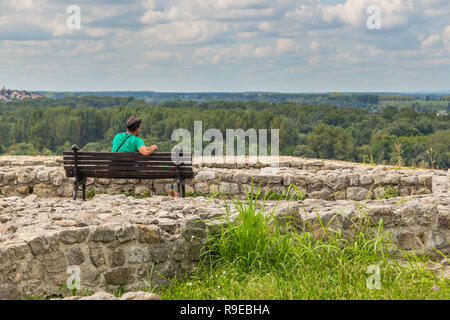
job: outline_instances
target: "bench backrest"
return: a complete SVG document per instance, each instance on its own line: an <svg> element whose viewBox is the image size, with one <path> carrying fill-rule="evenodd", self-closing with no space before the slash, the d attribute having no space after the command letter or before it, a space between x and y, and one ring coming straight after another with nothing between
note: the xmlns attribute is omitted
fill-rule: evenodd
<svg viewBox="0 0 450 320"><path fill-rule="evenodd" d="M68 177L74 177L78 171L78 177L117 178L144 179L154 179L177 178L177 172L180 172L183 179L193 178L194 175L192 167L192 153L184 153L179 155L180 165L177 166L172 160L171 153L156 152L148 156L144 156L139 153L123 153L101 152L83 152L72 151L63 153L64 168Z"/></svg>

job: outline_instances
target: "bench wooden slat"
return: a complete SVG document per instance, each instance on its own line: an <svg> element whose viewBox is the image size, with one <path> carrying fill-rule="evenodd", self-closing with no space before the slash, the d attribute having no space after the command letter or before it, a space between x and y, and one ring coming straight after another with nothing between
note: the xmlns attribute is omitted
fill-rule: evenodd
<svg viewBox="0 0 450 320"><path fill-rule="evenodd" d="M80 151L76 153L79 155L102 155L100 156L107 155L124 155L128 154L135 155L142 155L138 152L80 152ZM169 158L172 154L172 152L155 152L151 154L153 155L168 156ZM65 151L64 153L63 151L63 155L74 155L73 151ZM193 153L186 152L182 152L179 154L186 156L191 156L192 154Z"/></svg>
<svg viewBox="0 0 450 320"><path fill-rule="evenodd" d="M72 152L63 152L63 160L64 168L67 177L75 177L74 192L74 199L76 199L78 186L81 182L83 191L83 200L85 200L86 178L135 179L145 180L148 179L176 179L179 193L184 197L185 193L185 179L189 179L194 177L192 162L192 153L183 153L175 158L181 162L177 164L172 161L172 152L156 152L148 156L144 156L139 153L90 152L77 152L75 157L75 151L80 150L75 145Z"/></svg>
<svg viewBox="0 0 450 320"><path fill-rule="evenodd" d="M99 155L85 154L77 155L77 157L84 158L98 158L109 159L113 158L116 159L131 158L138 159L142 158L147 159L171 159L172 157L173 156L169 155L152 154L148 156L145 156L139 153L140 154L128 153L113 153L111 154ZM190 159L193 157L190 155L181 155L180 158L185 158ZM73 154L69 155L64 155L63 158L74 158Z"/></svg>
<svg viewBox="0 0 450 320"><path fill-rule="evenodd" d="M96 154L77 154L77 158L82 159L82 158L103 159L130 159L128 158L137 159L164 159L171 160L172 156L170 155L152 154L148 156L145 156L139 153L138 154L132 153L111 153L109 154L105 153L104 155ZM74 155L73 154L63 155L63 159L73 159ZM181 155L177 158L192 159L192 155Z"/></svg>
<svg viewBox="0 0 450 320"><path fill-rule="evenodd" d="M177 173L175 172L171 173L167 172L151 172L143 174L144 173L136 172L112 171L99 171L95 172L90 172L86 177L99 178L114 178L137 179L160 179L173 178L177 178ZM191 178L194 176L193 172L189 173L183 173L183 178ZM66 175L69 177L74 177L74 171L66 171Z"/></svg>
<svg viewBox="0 0 450 320"><path fill-rule="evenodd" d="M140 161L120 160L78 160L78 166L93 165L102 165L119 166L117 165L124 166L135 166L133 165L145 166L149 165L154 166L177 166L173 163L168 161ZM67 160L63 162L65 166L73 166L76 162L73 160ZM184 163L180 166L192 166L192 163Z"/></svg>
<svg viewBox="0 0 450 320"><path fill-rule="evenodd" d="M98 173L93 173L88 176L91 178L100 178L121 179L132 179L147 180L168 179L177 179L177 177L176 173L172 174L163 174L141 175L133 174L133 175L118 173L112 173L96 172ZM187 176L184 178L189 179L193 177L194 176ZM72 175L68 175L67 177L74 177L73 173Z"/></svg>
<svg viewBox="0 0 450 320"><path fill-rule="evenodd" d="M177 167L137 167L131 166L127 167L109 166L79 166L78 169L81 172L86 172L102 170L103 171L125 171L129 172L132 171L147 172L158 171L177 172ZM186 167L180 167L180 172L193 172L192 168ZM64 166L64 169L71 169L75 170L75 166Z"/></svg>
<svg viewBox="0 0 450 320"><path fill-rule="evenodd" d="M172 159L169 157L148 157L140 156L142 157L134 156L130 156L118 158L111 157L89 156L80 156L76 158L80 161L81 160L115 160L136 161L165 161L172 162ZM192 158L188 157L184 157L182 158L178 158L179 161L186 162L192 162ZM64 162L65 161L74 161L75 158L73 156L71 157L63 157Z"/></svg>

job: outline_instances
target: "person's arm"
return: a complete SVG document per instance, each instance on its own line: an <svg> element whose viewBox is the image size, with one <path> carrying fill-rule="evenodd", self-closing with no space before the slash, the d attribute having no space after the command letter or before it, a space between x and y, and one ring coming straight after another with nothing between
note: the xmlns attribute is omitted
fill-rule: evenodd
<svg viewBox="0 0 450 320"><path fill-rule="evenodd" d="M155 145L151 145L153 146L148 147L144 145L138 149L141 154L145 156L149 156L150 155L154 152L158 150L158 147Z"/></svg>

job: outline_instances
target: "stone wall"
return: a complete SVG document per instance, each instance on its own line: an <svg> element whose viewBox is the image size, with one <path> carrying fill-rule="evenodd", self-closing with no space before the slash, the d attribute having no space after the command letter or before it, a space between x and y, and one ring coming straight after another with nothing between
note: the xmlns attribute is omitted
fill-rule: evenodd
<svg viewBox="0 0 450 320"><path fill-rule="evenodd" d="M216 233L226 211L224 200L205 197L178 199L161 196L139 199L122 195L97 194L93 199L85 202L71 200L72 180L65 177L58 158L46 162L17 162L0 158L0 182L0 277L0 299L22 298L26 295L67 295L69 291L61 289L69 277L68 268L80 268L81 288L94 291L115 289L138 290L148 285L150 277L152 286L163 283L174 276L184 274L197 265L200 251L204 244L208 230ZM196 166L196 178L189 182L194 191L209 193L219 190L240 195L249 188L250 176L256 181L267 180L266 188L280 192L293 182L310 196L304 201L281 201L276 207L276 202L269 201L265 209L267 213L273 210L278 219L288 216L295 218L294 224L300 232L309 232L315 236L321 232L318 216L327 224L346 233L354 232L359 223L367 221L375 225L382 219L386 229L390 232L393 244L391 251L395 253L400 249L436 255L436 249L450 255L450 181L448 172L427 170L393 170L387 167L375 167L333 162L297 159L284 162L275 172L272 168L224 168L219 165L204 167ZM89 184L112 194L131 186L135 193L149 184L138 181L93 180ZM399 190L400 198L365 200L368 192L381 192L387 185ZM158 185L162 193L171 181ZM232 220L237 213L233 206L229 206Z"/></svg>
<svg viewBox="0 0 450 320"><path fill-rule="evenodd" d="M206 201L197 199L195 203L164 197L141 199L127 198L123 195L112 196L106 195L97 195L93 200L86 202L66 200L38 198L33 194L25 198L14 197L0 198L0 299L16 299L28 294L47 297L53 295L66 295L68 291L61 289L69 277L68 268L76 266L80 268L81 288L95 291L116 289L121 286L128 290L138 290L146 287L146 281L152 279L151 286L163 283L167 279L184 273L196 265L205 231L196 229L196 219L214 216L214 210L199 210L197 206Z"/></svg>
<svg viewBox="0 0 450 320"><path fill-rule="evenodd" d="M69 277L68 268L79 267L81 288L94 291L105 290L111 291L120 287L130 290L142 290L151 278L151 286L161 284L175 276L184 274L197 265L199 254L208 232L217 232L222 222L221 218L225 213L224 200L210 199L204 197L177 199L159 196L150 198L138 199L121 195L98 195L86 202L55 198L47 199L31 195L25 198L15 197L0 197L0 299L15 299L29 295L45 297L68 294L67 290L60 290ZM345 233L353 233L362 221L370 221L375 227L382 218L386 229L391 235L393 245L390 252L396 253L400 249L436 255L435 248L446 254L450 254L450 198L443 192L438 194L414 196L400 202L396 199L363 201L359 203L347 200L330 201L315 199L297 201L267 202L266 212L273 210L279 219L288 216L293 217L296 228L302 232L310 232L316 237L321 231L317 214L328 227L341 229ZM230 209L231 219L235 219L236 211L231 204Z"/></svg>
<svg viewBox="0 0 450 320"><path fill-rule="evenodd" d="M432 193L433 177L447 177L446 171L432 170L392 170L384 166L368 166L356 164L332 161L310 160L295 158L289 158L280 162L278 169L259 164L251 165L222 164L194 165L195 178L187 181L186 190L188 194L205 195L220 192L244 197L246 191L250 191L252 178L255 184L262 182L263 193L273 192L281 195L291 184L296 185L307 197L328 200L361 200L384 196L386 187L390 187L401 196ZM25 196L29 194L34 194L44 197L71 197L73 190L73 178L67 178L63 169L61 158L28 160L0 158L0 194L6 196ZM96 194L100 193L115 194L124 193L143 194L150 191L151 180L88 178L87 183L87 191L94 190ZM157 194L166 194L174 180L166 180L153 181Z"/></svg>

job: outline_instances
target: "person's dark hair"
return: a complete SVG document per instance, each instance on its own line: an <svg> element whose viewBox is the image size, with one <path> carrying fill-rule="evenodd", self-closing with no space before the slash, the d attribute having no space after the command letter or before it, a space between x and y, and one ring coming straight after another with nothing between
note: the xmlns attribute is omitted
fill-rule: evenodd
<svg viewBox="0 0 450 320"><path fill-rule="evenodd" d="M127 128L130 132L134 132L141 126L141 122L137 122L133 124L132 125L127 127Z"/></svg>

